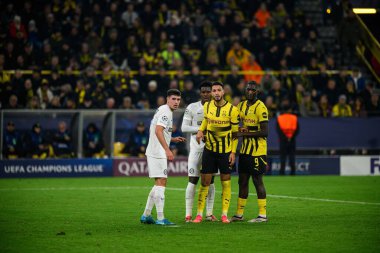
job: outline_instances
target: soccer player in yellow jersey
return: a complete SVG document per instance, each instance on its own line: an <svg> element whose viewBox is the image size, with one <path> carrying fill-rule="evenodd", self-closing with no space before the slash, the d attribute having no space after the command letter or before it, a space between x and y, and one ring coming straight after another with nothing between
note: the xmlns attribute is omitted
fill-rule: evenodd
<svg viewBox="0 0 380 253"><path fill-rule="evenodd" d="M237 138L233 139L232 135L238 132L239 117L237 108L224 99L224 85L220 82L212 82L211 93L213 100L204 104L204 118L196 136L197 142L205 141L205 145L202 157L201 182L198 197L198 210L197 215L193 222L199 224L202 220L203 212L209 187L213 174L218 172L219 169L222 186L222 213L221 220L224 224L230 222L227 217L231 196L231 177L232 167L235 162L235 155L238 141Z"/></svg>
<svg viewBox="0 0 380 253"><path fill-rule="evenodd" d="M243 101L238 104L240 119L242 122L242 126L236 136L239 137L243 137L243 139L240 151L238 167L239 177L239 194L237 210L236 214L231 219L231 221L243 221L244 208L247 202L249 190L249 180L251 176L256 190L258 200L259 214L257 218L247 221L250 222L267 222L266 207L266 192L263 180L263 175L266 171L267 163L267 147L268 125L268 111L264 103L257 99L258 89L257 82L251 81L247 83L245 92L247 100Z"/></svg>

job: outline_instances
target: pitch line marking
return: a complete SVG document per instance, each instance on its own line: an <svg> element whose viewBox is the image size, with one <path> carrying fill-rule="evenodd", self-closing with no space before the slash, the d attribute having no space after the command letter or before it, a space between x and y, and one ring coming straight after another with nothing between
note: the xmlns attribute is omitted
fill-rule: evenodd
<svg viewBox="0 0 380 253"><path fill-rule="evenodd" d="M0 192L11 191L68 191L89 190L87 191L96 190L116 190L139 189L151 189L151 186L113 186L109 187L105 186L106 187L53 187L31 188L0 188ZM369 205L380 206L380 203L376 202L372 202L352 201L344 200L328 199L308 197L301 197L282 195L267 194L267 196L274 198L291 199L301 200L316 201L324 202L339 203L348 204ZM185 188L180 188L166 187L166 189L176 191L185 191ZM257 194L249 193L250 196L255 196ZM231 194L237 195L237 192L231 192ZM216 191L217 193L221 193L221 191Z"/></svg>

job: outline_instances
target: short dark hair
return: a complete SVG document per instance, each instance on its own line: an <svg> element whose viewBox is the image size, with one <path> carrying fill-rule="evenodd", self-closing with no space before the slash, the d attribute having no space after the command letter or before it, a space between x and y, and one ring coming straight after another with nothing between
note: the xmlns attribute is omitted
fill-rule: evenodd
<svg viewBox="0 0 380 253"><path fill-rule="evenodd" d="M177 96L181 96L181 92L177 89L169 89L167 92L167 97L174 95Z"/></svg>
<svg viewBox="0 0 380 253"><path fill-rule="evenodd" d="M259 90L257 89L259 88L257 83L254 81L250 81L247 83L247 87L248 85L253 86L254 86L255 90Z"/></svg>
<svg viewBox="0 0 380 253"><path fill-rule="evenodd" d="M199 89L204 88L202 87L207 87L211 88L212 86L212 82L207 80L206 80L202 82L201 83L199 87Z"/></svg>
<svg viewBox="0 0 380 253"><path fill-rule="evenodd" d="M220 86L223 88L224 88L224 84L222 82L218 81L214 81L213 83L212 81L212 86L217 86L215 85Z"/></svg>

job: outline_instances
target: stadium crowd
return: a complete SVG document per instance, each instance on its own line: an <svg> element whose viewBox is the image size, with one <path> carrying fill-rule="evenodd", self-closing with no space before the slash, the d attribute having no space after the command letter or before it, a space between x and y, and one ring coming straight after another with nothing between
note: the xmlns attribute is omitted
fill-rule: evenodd
<svg viewBox="0 0 380 253"><path fill-rule="evenodd" d="M228 1L198 1L194 0L180 1L84 1L63 0L47 1L42 0L18 2L5 1L1 3L0 44L0 70L16 70L13 76L3 75L1 86L1 107L8 109L92 109L96 108L115 109L141 109L156 108L165 102L164 93L168 88L179 88L183 93L183 107L197 99L194 89L204 79L219 80L226 84L227 100L237 104L244 95L244 85L247 80L254 80L261 84L263 92L261 98L268 107L272 115L277 115L284 103L288 103L303 116L368 116L379 115L380 107L378 95L373 92L374 83L365 79L357 69L347 72L351 66L339 66L333 55L328 55L313 23L290 1L246 1L242 0ZM277 70L279 74L273 75L239 74L239 70ZM289 75L288 70L302 70L301 75ZM25 75L19 70L33 70L33 75ZM212 75L201 75L199 70L209 70ZM231 70L229 75L221 75L220 70ZM328 74L327 70L340 70L338 74ZM307 75L306 70L319 71L314 75ZM49 75L42 74L41 70L51 70ZM166 73L171 70L178 71L173 76ZM131 75L132 71L137 71L137 75ZM80 75L73 74L80 70Z"/></svg>

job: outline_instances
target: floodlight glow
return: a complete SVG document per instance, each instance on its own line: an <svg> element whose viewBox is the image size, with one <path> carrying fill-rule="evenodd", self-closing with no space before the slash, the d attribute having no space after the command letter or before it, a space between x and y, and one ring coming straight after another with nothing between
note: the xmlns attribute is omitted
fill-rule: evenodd
<svg viewBox="0 0 380 253"><path fill-rule="evenodd" d="M377 12L375 8L353 8L353 12L357 14L376 14L376 12Z"/></svg>

